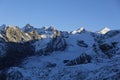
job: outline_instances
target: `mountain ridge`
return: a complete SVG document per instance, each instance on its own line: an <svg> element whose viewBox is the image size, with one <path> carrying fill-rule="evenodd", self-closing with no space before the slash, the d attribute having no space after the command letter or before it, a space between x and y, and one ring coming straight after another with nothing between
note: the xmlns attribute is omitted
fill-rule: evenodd
<svg viewBox="0 0 120 80"><path fill-rule="evenodd" d="M100 31L96 32L92 32L87 30L83 27L80 28L76 30L69 32L65 31L60 31L56 29L56 28L51 26L49 27L36 28L30 25L31 24L26 24L23 28L19 28L18 26L8 26L4 24L0 26L0 36L3 37L7 42L8 40L7 41L8 38L6 36L7 32L9 34L11 34L6 31L10 28L13 28L14 33L15 31L15 29L14 31L15 27L19 30L16 30L16 32L19 31L22 33L20 34L24 34L23 38L24 36L30 38L26 40L27 39L23 39L25 41L32 40L33 38L33 41L35 36L35 39L47 38L51 37L52 38L56 36L60 36L60 34L63 34L64 36L64 32L66 32L68 34L74 34L81 33L85 31L93 33L97 34L95 33L97 33L101 35L101 34L104 35L108 33L110 31L112 31L110 29L106 27L104 28ZM15 42L18 42L22 41L22 39L21 39L21 40ZM13 35L12 35L12 36L16 37ZM14 42L16 41L12 41Z"/></svg>

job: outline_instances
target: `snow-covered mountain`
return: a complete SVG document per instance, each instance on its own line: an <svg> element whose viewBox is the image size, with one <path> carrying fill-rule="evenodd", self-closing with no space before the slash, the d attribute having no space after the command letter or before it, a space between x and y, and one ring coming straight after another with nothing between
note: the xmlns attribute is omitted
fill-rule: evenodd
<svg viewBox="0 0 120 80"><path fill-rule="evenodd" d="M104 28L100 31L97 33L104 34L105 34L110 31L110 29L106 27Z"/></svg>
<svg viewBox="0 0 120 80"><path fill-rule="evenodd" d="M21 29L19 27L15 26L9 26L3 25L5 26L0 28L0 76L0 80L119 80L120 78L120 38L120 30L111 30L107 28L103 29L104 30L97 32L99 33L87 31L83 28L70 32L70 33L66 31L60 31L53 27L34 28L34 27L29 24L26 25L26 26Z"/></svg>
<svg viewBox="0 0 120 80"><path fill-rule="evenodd" d="M74 34L79 33L84 31L86 30L82 27L78 29L71 32L71 34Z"/></svg>

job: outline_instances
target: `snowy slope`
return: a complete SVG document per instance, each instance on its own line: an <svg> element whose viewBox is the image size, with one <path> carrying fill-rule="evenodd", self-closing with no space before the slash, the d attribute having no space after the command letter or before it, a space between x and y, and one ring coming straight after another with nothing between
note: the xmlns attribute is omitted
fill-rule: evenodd
<svg viewBox="0 0 120 80"><path fill-rule="evenodd" d="M119 80L120 78L120 51L120 35L119 30L115 31L110 31L106 28L100 33L90 32L86 30L83 28L81 28L70 33L69 32L59 31L53 27L48 27L50 28L44 27L39 29L37 28L30 27L28 24L27 28L24 28L23 32L27 33L31 32L32 30L36 30L39 34L39 35L44 36L38 40L34 40L30 42L26 43L28 47L29 49L27 49L27 47L25 47L26 51L26 53L30 51L28 50L33 49L34 53L30 56L26 54L25 53L26 57L22 59L22 63L17 66L16 65L11 67L6 70L1 70L0 75L0 80ZM5 51L3 45L3 41L0 45L1 45L0 50L1 50ZM18 46L21 47L26 46L25 43L23 43ZM16 54L12 56L15 58ZM21 53L24 52L19 50ZM72 65L67 65L67 64L71 64ZM27 29L27 32L26 31L25 29ZM18 48L21 49L23 48Z"/></svg>
<svg viewBox="0 0 120 80"><path fill-rule="evenodd" d="M78 29L71 32L71 34L81 33L82 32L86 30L82 27Z"/></svg>
<svg viewBox="0 0 120 80"><path fill-rule="evenodd" d="M119 60L120 56L116 57L113 58L113 59L106 61L108 62L96 63L91 63L78 65L72 66L67 66L60 64L60 59L61 61L62 56L57 55L60 53L55 53L57 54L53 54L49 56L43 56L39 57L37 56L31 57L25 61L23 66L22 67L24 68L21 68L22 70L18 72L21 72L24 77L25 78L29 77L29 79L34 80L57 80L55 79L60 80L97 80L95 79L99 80L103 79L112 80L114 79L119 80L120 67L119 63L120 64ZM56 66L54 65L55 63L56 65ZM14 74L15 73L13 69ZM22 72L23 71L25 72Z"/></svg>
<svg viewBox="0 0 120 80"><path fill-rule="evenodd" d="M103 34L105 34L110 31L110 29L106 27L105 28L98 32L98 33Z"/></svg>

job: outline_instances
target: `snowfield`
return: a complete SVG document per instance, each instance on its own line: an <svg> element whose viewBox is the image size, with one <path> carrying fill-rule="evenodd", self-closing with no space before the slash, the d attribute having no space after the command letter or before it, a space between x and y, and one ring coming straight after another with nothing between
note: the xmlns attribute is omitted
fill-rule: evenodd
<svg viewBox="0 0 120 80"><path fill-rule="evenodd" d="M83 28L70 32L60 31L56 29L53 27L48 27L50 28L45 27L38 29L28 24L23 28L21 32L21 28L18 32L16 31L13 35L11 32L11 37L12 35L15 42L8 42L10 41L3 36L7 36L1 32L10 33L5 29L9 29L9 27L5 28L4 29L5 25L1 28L0 29L0 80L120 80L120 31L118 30L111 30L107 28L105 28L102 30L98 32L92 32L88 31ZM21 35L19 40L13 37L16 35L19 37L18 33L22 35L23 38L21 40ZM25 42L24 41L24 36L29 36L30 42L29 41ZM26 40L28 40L27 37L25 37ZM16 29L19 30L19 28ZM23 35L26 34L28 35Z"/></svg>

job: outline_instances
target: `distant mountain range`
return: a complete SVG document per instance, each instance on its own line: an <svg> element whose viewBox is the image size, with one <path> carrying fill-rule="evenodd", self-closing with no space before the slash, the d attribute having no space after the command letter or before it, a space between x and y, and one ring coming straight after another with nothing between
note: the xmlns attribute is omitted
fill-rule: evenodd
<svg viewBox="0 0 120 80"><path fill-rule="evenodd" d="M83 27L76 30L70 32L64 31L60 31L53 27L48 27L36 28L32 26L28 23L25 27L21 28L17 26L8 26L4 25L0 26L0 80L119 80L120 78L120 30L110 30L110 29L105 27L105 28L100 31L96 32L92 32L85 29Z"/></svg>

